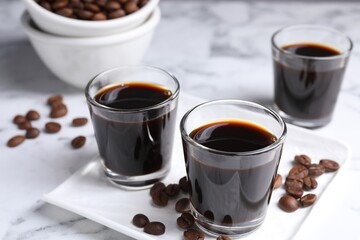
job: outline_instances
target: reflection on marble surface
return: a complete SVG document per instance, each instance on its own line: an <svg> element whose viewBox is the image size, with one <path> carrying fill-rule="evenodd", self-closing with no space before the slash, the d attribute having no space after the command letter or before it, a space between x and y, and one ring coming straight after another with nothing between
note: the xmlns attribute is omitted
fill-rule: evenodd
<svg viewBox="0 0 360 240"><path fill-rule="evenodd" d="M163 17L144 62L164 68L174 73L180 80L182 91L208 99L231 98L250 100L271 106L273 96L272 67L270 47L270 37L273 32L284 25L303 23L319 24L334 27L348 34L355 44L333 119L329 125L315 131L325 136L339 139L347 143L352 151L352 158L341 188L341 194L334 199L335 209L319 220L315 236L330 239L360 239L357 224L360 220L360 206L357 200L360 196L359 188L360 178L360 153L358 135L360 131L360 83L358 79L360 62L360 31L356 23L360 22L360 3L326 2L309 3L295 2L271 2L199 1L162 1L161 5ZM0 108L0 197L0 238L5 240L20 239L128 239L121 234L74 214L44 203L39 200L43 194L49 192L92 158L97 152L91 124L79 129L72 129L67 127L71 119L78 116L89 116L83 92L60 81L48 70L36 55L20 26L19 20L23 7L20 1L0 0L0 99L3 103ZM9 138L22 132L14 127L11 121L15 114L24 113L31 108L37 109L43 116L35 125L41 128L47 120L48 108L43 101L52 93L63 93L69 108L69 115L60 120L64 127L60 134L50 135L43 134L37 139L27 141L16 149L10 149L5 146ZM77 152L69 148L69 139L79 134L84 134L89 138L86 147ZM346 198L347 193L353 197Z"/></svg>

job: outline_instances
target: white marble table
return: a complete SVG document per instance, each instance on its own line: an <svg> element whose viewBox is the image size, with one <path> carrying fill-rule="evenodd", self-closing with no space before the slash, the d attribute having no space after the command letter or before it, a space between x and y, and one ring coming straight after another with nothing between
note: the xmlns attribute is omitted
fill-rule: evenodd
<svg viewBox="0 0 360 240"><path fill-rule="evenodd" d="M163 1L161 5L163 12L163 18L144 62L153 65L162 67L174 73L181 82L182 91L207 99L230 98L250 100L265 104L271 104L273 95L272 66L269 38L276 29L288 24L308 23L332 26L346 33L353 39L355 46L341 91L333 120L328 126L314 131L322 135L346 142L352 150L352 157L336 194L331 198L332 208L316 221L311 239L360 239L360 140L360 77L360 30L358 26L360 19L360 3L326 2L317 3L285 2L266 2L250 3L234 1ZM52 190L85 164L97 151L91 124L79 129L67 127L73 116L89 116L83 92L61 82L49 72L37 56L20 27L19 18L24 6L18 1L0 0L0 103L0 186L0 238L5 240L60 239L129 239L121 234L80 216L40 201L42 195ZM62 93L69 108L69 115L61 120L64 127L61 134L53 135L42 134L38 139L26 142L17 148L6 148L7 139L21 132L10 122L15 114L23 114L31 108L35 108L44 116L49 112L44 100L53 93ZM83 133L89 140L83 149L74 150L69 147L70 138ZM44 118L33 124L39 127L48 119ZM276 240L276 235L268 238Z"/></svg>

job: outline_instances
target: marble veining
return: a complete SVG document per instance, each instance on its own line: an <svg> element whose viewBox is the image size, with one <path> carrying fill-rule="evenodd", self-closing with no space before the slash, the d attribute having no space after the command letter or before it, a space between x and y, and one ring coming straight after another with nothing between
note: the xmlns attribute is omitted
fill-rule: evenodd
<svg viewBox="0 0 360 240"><path fill-rule="evenodd" d="M273 78L270 45L270 39L273 32L286 25L304 23L317 24L335 27L349 35L354 43L354 47L333 119L328 126L314 131L322 135L346 142L351 150L352 156L342 180L338 196L334 197L334 210L315 224L316 231L312 239L316 239L320 236L328 239L360 239L358 224L360 220L359 188L360 178L360 151L359 146L360 122L360 84L359 80L360 52L360 30L357 23L360 22L360 6L359 2L325 1L315 2L277 1L273 2L235 1L165 1L161 1L162 19L143 63L165 68L175 74L180 81L182 91L207 99L234 98L254 101L271 106L273 95ZM40 196L52 190L97 154L97 149L91 124L79 129L68 127L72 118L80 116L89 116L83 91L72 87L58 80L45 66L36 54L20 26L19 18L24 8L20 0L0 0L0 102L0 212L0 239L9 240L58 239L131 239L119 233L75 214L42 202ZM49 109L45 102L46 98L54 93L62 93L69 108L69 115L59 120L63 126L61 133L56 135L41 134L39 138L26 142L18 148L10 149L5 146L8 139L16 134L22 133L11 122L14 115L19 113L23 114L31 108L37 109L43 117L33 124L41 128L46 121ZM87 145L79 151L70 149L69 140L80 134L87 136Z"/></svg>

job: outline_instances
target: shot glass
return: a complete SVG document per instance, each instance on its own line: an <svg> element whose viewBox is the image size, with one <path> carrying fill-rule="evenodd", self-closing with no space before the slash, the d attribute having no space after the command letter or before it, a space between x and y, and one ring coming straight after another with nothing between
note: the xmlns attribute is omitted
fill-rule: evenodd
<svg viewBox="0 0 360 240"><path fill-rule="evenodd" d="M274 33L271 40L274 70L274 90L275 108L284 119L286 121L303 127L312 128L316 128L324 126L331 121L344 75L353 45L349 37L337 30L325 27L312 25L296 25L283 28Z"/></svg>
<svg viewBox="0 0 360 240"><path fill-rule="evenodd" d="M217 100L201 104L190 110L184 115L180 124L184 153L186 170L189 183L190 207L199 228L211 235L217 236L221 235L240 236L248 234L257 229L262 223L266 214L282 152L283 143L286 137L286 125L280 116L272 110L252 102L237 100Z"/></svg>
<svg viewBox="0 0 360 240"><path fill-rule="evenodd" d="M125 188L145 188L166 176L170 169L170 162L172 151L178 97L180 88L179 83L175 77L164 70L155 67L145 66L117 67L101 73L89 82L85 91L92 122L104 172L108 179L117 186Z"/></svg>

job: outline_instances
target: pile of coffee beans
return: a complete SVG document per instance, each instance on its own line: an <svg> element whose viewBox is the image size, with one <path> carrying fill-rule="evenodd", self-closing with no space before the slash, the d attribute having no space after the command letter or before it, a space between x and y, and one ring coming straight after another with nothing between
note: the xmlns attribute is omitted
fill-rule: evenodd
<svg viewBox="0 0 360 240"><path fill-rule="evenodd" d="M190 211L190 201L187 195L189 191L189 184L186 176L179 179L178 183L173 183L165 185L163 182L158 182L153 185L150 189L150 195L154 206L159 207L166 207L172 200L176 200L175 205L175 211L181 214L176 220L177 227L183 230L183 240L201 240L205 239L205 234L201 231L195 227L195 220L193 216ZM144 228L144 232L153 235L160 235L164 234L166 229L164 224L160 222L150 222L148 217L141 213L134 215L132 220L132 224L140 228ZM227 236L219 236L216 240L231 240L231 238ZM184 193L183 197L177 198L177 197Z"/></svg>
<svg viewBox="0 0 360 240"><path fill-rule="evenodd" d="M7 145L9 147L16 147L23 143L27 139L34 139L38 137L41 133L40 129L32 126L34 121L39 120L41 116L38 111L31 109L24 115L17 114L13 119L13 122L18 128L26 131L24 135L17 135L8 140ZM63 97L57 94L49 97L46 102L50 107L49 118L54 119L60 118L66 116L68 112L67 107L63 101ZM60 123L53 121L48 121L44 126L44 132L50 134L54 134L60 132L62 127ZM86 142L86 138L83 136L78 136L73 138L70 144L75 149L81 148ZM71 126L78 127L86 125L88 121L86 117L79 117L72 120Z"/></svg>
<svg viewBox="0 0 360 240"><path fill-rule="evenodd" d="M316 178L322 175L326 172L333 172L338 170L340 166L336 161L328 159L323 159L318 162L320 163L313 163L310 157L304 154L300 155L296 155L294 158L295 164L291 169L288 174L285 180L285 185L286 195L282 196L279 201L278 204L281 209L287 212L292 212L296 211L300 207L307 207L312 205L316 202L317 198L316 194L311 193L304 195L304 191L311 191L317 188L318 184ZM282 183L281 176L277 175L274 186L274 189L279 187Z"/></svg>
<svg viewBox="0 0 360 240"><path fill-rule="evenodd" d="M135 12L147 4L149 0L35 0L39 5L48 10L59 15L70 18L84 20L91 20L100 21L104 20L120 18Z"/></svg>

